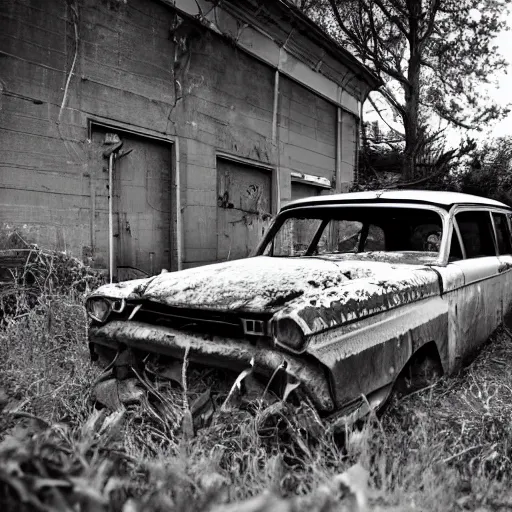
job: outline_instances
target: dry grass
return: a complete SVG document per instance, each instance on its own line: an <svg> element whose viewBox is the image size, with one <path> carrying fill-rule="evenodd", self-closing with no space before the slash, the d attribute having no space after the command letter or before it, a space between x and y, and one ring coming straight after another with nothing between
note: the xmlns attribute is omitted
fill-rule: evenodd
<svg viewBox="0 0 512 512"><path fill-rule="evenodd" d="M217 411L210 426L198 430L195 436L185 435L181 427L185 411L182 393L161 388L168 410L154 399L112 415L95 410L90 387L101 371L89 362L86 338L87 325L79 294L40 294L36 304L14 319L7 317L0 328L0 457L0 509L5 510L177 510L280 510L295 511L364 510L364 503L357 504L358 496L368 500L370 510L429 511L466 510L512 510L509 488L511 474L512 418L512 341L507 331L500 331L472 363L457 376L441 380L437 385L393 404L382 419L371 418L360 430L348 433L343 449L326 424L318 424L306 404L299 410L287 404L255 401L248 406L225 413ZM187 377L190 398L217 382L214 374L196 374L191 368ZM215 400L220 404L226 393L219 387ZM240 505L227 505L256 496L255 501ZM368 487L364 469L369 472Z"/></svg>

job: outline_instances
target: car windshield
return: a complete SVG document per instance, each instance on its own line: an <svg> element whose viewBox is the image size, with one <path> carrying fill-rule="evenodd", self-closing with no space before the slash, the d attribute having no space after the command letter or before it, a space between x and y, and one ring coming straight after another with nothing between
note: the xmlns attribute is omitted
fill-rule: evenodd
<svg viewBox="0 0 512 512"><path fill-rule="evenodd" d="M366 207L339 207L306 208L290 210L279 216L266 243L261 249L260 254L276 257L308 257L319 256L331 258L358 259L365 258L385 261L398 260L408 263L432 263L438 258L442 236L442 217L435 211L421 208L385 207L370 206Z"/></svg>

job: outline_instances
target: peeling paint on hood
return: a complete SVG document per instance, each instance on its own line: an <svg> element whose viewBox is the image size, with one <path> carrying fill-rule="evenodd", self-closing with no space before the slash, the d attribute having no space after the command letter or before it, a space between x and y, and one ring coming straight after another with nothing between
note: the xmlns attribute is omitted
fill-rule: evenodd
<svg viewBox="0 0 512 512"><path fill-rule="evenodd" d="M116 283L107 284L102 286L92 293L91 296L102 296L114 299L119 299L134 300L143 298L145 289L157 276L149 278L137 279Z"/></svg>
<svg viewBox="0 0 512 512"><path fill-rule="evenodd" d="M308 293L290 303L278 313L278 318L291 318L299 324L306 335L318 333L333 327L337 326L422 299L440 294L439 280L436 272L428 267L370 262L358 262L357 277L341 285L328 290L319 290L315 293ZM372 271L372 274L362 275L363 270ZM347 262L340 262L340 266L344 266Z"/></svg>
<svg viewBox="0 0 512 512"><path fill-rule="evenodd" d="M438 292L436 273L427 267L419 265L392 264L373 261L339 260L317 257L283 258L260 256L252 258L243 259L158 275L152 278L105 285L93 294L116 298L142 298L172 306L202 309L228 311L266 312L274 313L286 307L286 311L302 312L302 324L310 325L306 332L311 332L313 323L332 325L333 316L323 312L324 320L312 320L318 316L313 310L324 311L336 302L338 309L349 304L351 311L357 308L367 311L390 307Z"/></svg>

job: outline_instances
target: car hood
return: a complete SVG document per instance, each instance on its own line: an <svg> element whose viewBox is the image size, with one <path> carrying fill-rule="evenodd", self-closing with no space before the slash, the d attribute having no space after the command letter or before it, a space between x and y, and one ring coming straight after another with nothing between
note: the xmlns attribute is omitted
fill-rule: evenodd
<svg viewBox="0 0 512 512"><path fill-rule="evenodd" d="M171 306L222 311L275 312L284 308L300 309L307 312L312 309L331 308L333 303L347 305L352 309L365 310L385 308L439 293L437 274L428 267L420 265L394 264L370 261L324 259L319 257L283 258L260 256L251 258L215 264L169 273L164 273L151 278L129 281L101 286L94 294L114 298L145 299Z"/></svg>

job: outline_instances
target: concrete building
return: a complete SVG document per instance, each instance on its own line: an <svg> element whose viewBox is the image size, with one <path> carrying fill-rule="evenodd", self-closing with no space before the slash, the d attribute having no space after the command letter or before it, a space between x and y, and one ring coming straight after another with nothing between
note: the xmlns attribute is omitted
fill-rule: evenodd
<svg viewBox="0 0 512 512"><path fill-rule="evenodd" d="M107 268L112 254L113 275L119 279L136 276L139 269L148 274L247 256L281 204L298 197L345 190L353 180L361 105L369 91L380 84L356 59L330 39L289 1L279 0L174 0L0 0L0 223L5 231L17 229L28 241L73 254L98 267Z"/></svg>

